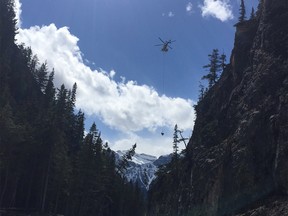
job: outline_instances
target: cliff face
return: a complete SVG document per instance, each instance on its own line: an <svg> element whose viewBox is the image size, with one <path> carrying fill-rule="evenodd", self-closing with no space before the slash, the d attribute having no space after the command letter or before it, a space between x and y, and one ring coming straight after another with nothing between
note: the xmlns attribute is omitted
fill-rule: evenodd
<svg viewBox="0 0 288 216"><path fill-rule="evenodd" d="M209 91L205 97L196 107L197 117L192 137L188 144L185 171L179 185L179 192L174 201L179 203L178 209L169 209L169 204L166 204L167 215L231 215L244 209L254 203L276 194L284 196L288 196L288 48L288 0L263 0L260 4L260 8L256 19L245 21L236 25L236 30L234 46L229 64L219 80ZM152 212L157 213L162 205L156 203Z"/></svg>
<svg viewBox="0 0 288 216"><path fill-rule="evenodd" d="M192 171L191 186L195 188L191 193L192 203L204 206L203 212L207 215L230 213L236 211L257 200L277 191L287 195L288 189L288 163L287 159L288 147L288 75L287 59L288 41L288 9L286 0L278 0L270 1L266 0L262 2L258 20L249 20L236 26L235 42L231 57L231 63L218 82L209 92L207 96L197 107L197 119L194 130L193 136L188 145L189 156L192 161Z"/></svg>

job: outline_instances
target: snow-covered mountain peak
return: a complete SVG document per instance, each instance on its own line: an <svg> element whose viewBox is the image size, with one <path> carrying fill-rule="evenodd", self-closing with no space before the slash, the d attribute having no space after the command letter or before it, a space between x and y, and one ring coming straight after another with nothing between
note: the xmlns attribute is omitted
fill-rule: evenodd
<svg viewBox="0 0 288 216"><path fill-rule="evenodd" d="M129 161L129 165L126 170L125 173L126 179L135 183L138 183L139 186L147 192L151 183L155 177L155 174L158 169L158 166L168 163L171 159L171 155L161 156L158 158L155 156L150 155L142 153L141 154L135 153L135 155L133 156L131 161ZM117 153L116 151L118 160L121 160L121 157L128 151L122 151L118 150Z"/></svg>
<svg viewBox="0 0 288 216"><path fill-rule="evenodd" d="M155 156L150 155L142 153L141 154L135 153L135 154L132 158L132 162L134 162L136 164L141 164L139 165L150 163L152 163L157 160L157 157ZM118 150L117 153L121 158L127 151L122 151Z"/></svg>

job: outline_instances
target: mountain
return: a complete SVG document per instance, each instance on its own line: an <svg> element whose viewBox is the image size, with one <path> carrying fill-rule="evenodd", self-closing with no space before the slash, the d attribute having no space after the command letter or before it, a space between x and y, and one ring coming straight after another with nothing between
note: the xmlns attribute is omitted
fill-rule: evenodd
<svg viewBox="0 0 288 216"><path fill-rule="evenodd" d="M156 178L155 174L157 171L159 166L164 165L170 162L171 160L171 155L160 156L159 158L150 155L144 154L137 154L136 152L134 156L133 156L131 161L129 161L129 166L128 166L126 171L125 172L125 176L128 181L128 182L132 182L138 185L144 192L148 192L151 182ZM119 151L121 150L117 151L115 155L116 161L122 160L121 159L121 157L128 151Z"/></svg>
<svg viewBox="0 0 288 216"><path fill-rule="evenodd" d="M195 107L197 116L192 136L188 144L186 156L181 160L176 172L170 173L163 173L162 177L156 179L150 188L149 215L202 215L209 216L232 215L288 215L287 207L288 199L288 162L287 158L288 150L288 21L288 7L287 0L260 0L256 17L236 24L234 47L228 64L216 84L212 86L204 97Z"/></svg>

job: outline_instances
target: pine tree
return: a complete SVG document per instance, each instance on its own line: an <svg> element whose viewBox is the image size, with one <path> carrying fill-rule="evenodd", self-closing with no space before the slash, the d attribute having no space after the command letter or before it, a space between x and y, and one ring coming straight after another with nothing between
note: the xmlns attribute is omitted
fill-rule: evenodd
<svg viewBox="0 0 288 216"><path fill-rule="evenodd" d="M0 3L0 59L4 58L3 57L7 58L8 57L9 58L11 54L9 50L14 44L14 40L16 33L16 22L14 8L14 0L1 0Z"/></svg>
<svg viewBox="0 0 288 216"><path fill-rule="evenodd" d="M37 74L39 70L38 67L39 63L39 59L38 59L37 55L33 55L33 53L31 47L25 47L25 45L23 44L21 44L18 46L22 54L23 60L24 58L25 63L28 67L29 71L35 79L37 81ZM46 63L44 67L47 69L47 66ZM43 67L42 69L44 69Z"/></svg>
<svg viewBox="0 0 288 216"><path fill-rule="evenodd" d="M37 71L36 74L36 78L35 76L38 86L39 84L40 89L43 90L45 89L45 87L47 84L49 78L48 77L48 69L47 62L46 62L44 63L43 63Z"/></svg>
<svg viewBox="0 0 288 216"><path fill-rule="evenodd" d="M250 20L256 19L255 18L255 13L254 8L253 6L251 12L250 16Z"/></svg>
<svg viewBox="0 0 288 216"><path fill-rule="evenodd" d="M122 157L120 162L119 163L117 167L117 171L123 179L124 176L124 173L127 168L128 164L129 161L132 160L133 155L134 157L136 146L137 146L136 143L132 146L132 148L127 151Z"/></svg>
<svg viewBox="0 0 288 216"><path fill-rule="evenodd" d="M223 72L226 66L226 56L223 52L220 57L220 63L222 71Z"/></svg>
<svg viewBox="0 0 288 216"><path fill-rule="evenodd" d="M205 87L200 81L199 83L199 92L198 101L200 101L204 98L206 94L208 89L206 88Z"/></svg>
<svg viewBox="0 0 288 216"><path fill-rule="evenodd" d="M75 155L79 151L81 143L82 143L84 135L84 122L85 118L84 114L80 109L75 116L75 118L73 123L72 132L73 130L71 137L73 142L71 143L70 147L71 147L70 151Z"/></svg>
<svg viewBox="0 0 288 216"><path fill-rule="evenodd" d="M242 21L246 20L246 11L245 7L244 0L241 0L239 12L240 14L238 21L239 19L239 22L244 22Z"/></svg>
<svg viewBox="0 0 288 216"><path fill-rule="evenodd" d="M210 63L202 67L208 69L208 74L203 76L202 79L204 79L208 80L208 85L209 89L216 83L219 78L219 73L221 70L221 66L222 68L221 62L219 58L219 50L217 49L213 49L212 54L210 54L208 55Z"/></svg>
<svg viewBox="0 0 288 216"><path fill-rule="evenodd" d="M179 141L178 132L178 128L177 123L174 128L173 139L173 160L176 160L174 161L178 160L179 156L178 151L179 151L179 147L178 145Z"/></svg>
<svg viewBox="0 0 288 216"><path fill-rule="evenodd" d="M259 19L261 15L263 10L264 0L259 0L259 2L257 8L256 14L256 18Z"/></svg>
<svg viewBox="0 0 288 216"><path fill-rule="evenodd" d="M95 123L93 123L88 134L86 136L84 140L83 144L79 153L79 157L77 167L76 181L75 190L74 194L76 203L73 205L77 205L78 209L75 209L77 215L86 215L88 211L92 211L95 204L92 204L96 199L96 195L95 193L98 189L97 182L99 171L96 167L97 166L96 161L96 140L98 136L98 131ZM91 204L93 205L89 206Z"/></svg>
<svg viewBox="0 0 288 216"><path fill-rule="evenodd" d="M55 98L56 92L53 81L54 79L54 69L49 75L47 83L45 87L44 94L45 101L44 103L44 107L52 109L55 104Z"/></svg>
<svg viewBox="0 0 288 216"><path fill-rule="evenodd" d="M76 99L77 83L74 83L72 89L72 91L69 91L68 94L68 109L71 113L72 110L74 110Z"/></svg>

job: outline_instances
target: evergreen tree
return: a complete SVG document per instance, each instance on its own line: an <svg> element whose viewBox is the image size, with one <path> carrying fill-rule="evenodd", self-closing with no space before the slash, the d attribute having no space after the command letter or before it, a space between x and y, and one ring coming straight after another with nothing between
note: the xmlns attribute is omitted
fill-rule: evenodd
<svg viewBox="0 0 288 216"><path fill-rule="evenodd" d="M156 179L152 183L149 190L148 195L148 212L151 207L156 205L160 208L158 214L155 214L155 212L149 212L149 215L157 215L161 212L165 212L163 203L169 203L171 211L170 212L171 215L177 215L179 214L178 210L180 206L181 200L182 192L179 192L179 184L181 184L181 172L185 172L180 164L182 164L184 158L180 158L178 152L178 144L180 141L178 135L179 131L177 123L174 128L173 139L173 151L172 160L167 164L159 168L156 174ZM169 189L169 194L174 194L167 197L167 192Z"/></svg>
<svg viewBox="0 0 288 216"><path fill-rule="evenodd" d="M205 96L208 90L200 81L199 84L199 92L198 101L201 101Z"/></svg>
<svg viewBox="0 0 288 216"><path fill-rule="evenodd" d="M39 71L38 67L39 63L39 59L38 59L37 55L33 55L33 53L31 47L25 47L25 45L23 44L19 45L19 46L21 53L26 65L28 66L29 71L33 76L36 80L37 82L37 72ZM44 67L47 67L46 63L45 65ZM43 69L45 68L41 68Z"/></svg>
<svg viewBox="0 0 288 216"><path fill-rule="evenodd" d="M223 52L220 57L220 64L222 71L223 72L226 66L226 56Z"/></svg>
<svg viewBox="0 0 288 216"><path fill-rule="evenodd" d="M97 193L99 189L98 183L98 179L99 171L96 161L96 157L97 152L96 151L97 147L96 141L98 137L98 131L95 123L93 123L88 134L86 136L82 147L79 154L79 164L77 165L78 169L77 180L77 184L78 190L76 190L76 197L78 197L77 203L79 203L76 215L86 215L90 211L92 214L95 203L93 204L97 199Z"/></svg>
<svg viewBox="0 0 288 216"><path fill-rule="evenodd" d="M238 18L239 22L244 22L242 21L246 20L246 11L245 7L244 0L241 0L239 12L239 20Z"/></svg>
<svg viewBox="0 0 288 216"><path fill-rule="evenodd" d="M37 71L36 73L36 77L35 77L38 84L40 88L40 89L44 91L46 84L47 86L48 78L48 69L47 62L46 62L44 63L43 63Z"/></svg>
<svg viewBox="0 0 288 216"><path fill-rule="evenodd" d="M263 10L264 0L259 0L259 2L257 8L256 14L256 18L259 19Z"/></svg>
<svg viewBox="0 0 288 216"><path fill-rule="evenodd" d="M125 171L127 168L129 161L132 160L133 155L134 157L136 146L137 146L136 143L132 146L132 148L127 151L122 157L120 162L119 163L117 167L117 170L121 177L124 177L125 175Z"/></svg>
<svg viewBox="0 0 288 216"><path fill-rule="evenodd" d="M0 59L3 60L9 58L11 54L11 48L14 44L14 40L16 33L16 22L14 8L14 0L1 0L0 3L0 54Z"/></svg>
<svg viewBox="0 0 288 216"><path fill-rule="evenodd" d="M202 80L207 80L208 82L208 88L206 88L200 81L199 88L199 93L198 100L201 101L204 97L210 88L218 81L220 73L221 73L225 70L226 66L226 56L223 52L219 57L219 50L217 49L213 49L211 54L208 55L209 59L209 64L208 64L202 67L209 70L208 71L208 74L204 75L202 78Z"/></svg>
<svg viewBox="0 0 288 216"><path fill-rule="evenodd" d="M256 19L255 18L255 13L254 8L253 6L251 12L250 16L250 20Z"/></svg>
<svg viewBox="0 0 288 216"><path fill-rule="evenodd" d="M177 123L174 128L173 139L173 156L172 160L176 160L174 161L178 160L179 155L178 153L179 149L178 142L179 144L178 129Z"/></svg>
<svg viewBox="0 0 288 216"><path fill-rule="evenodd" d="M219 50L217 49L213 49L212 53L208 55L210 63L202 67L208 69L208 74L203 76L202 79L204 79L208 80L208 87L210 88L216 83L219 78L219 73L221 70L221 66L222 68L221 62L219 58Z"/></svg>
<svg viewBox="0 0 288 216"><path fill-rule="evenodd" d="M49 75L47 83L45 87L44 94L45 99L44 102L44 107L49 108L50 108L50 112L53 106L54 108L55 102L55 98L56 92L53 81L54 79L54 69Z"/></svg>
<svg viewBox="0 0 288 216"><path fill-rule="evenodd" d="M75 157L80 148L80 146L82 143L84 135L84 122L85 118L84 114L80 109L76 115L75 116L75 120L74 118L73 124L71 138L73 142L70 145L71 149L70 150Z"/></svg>

